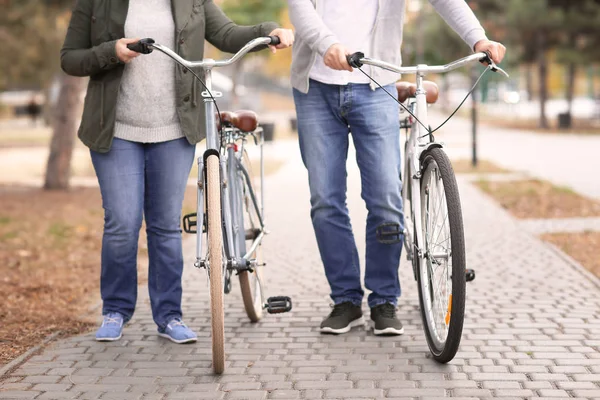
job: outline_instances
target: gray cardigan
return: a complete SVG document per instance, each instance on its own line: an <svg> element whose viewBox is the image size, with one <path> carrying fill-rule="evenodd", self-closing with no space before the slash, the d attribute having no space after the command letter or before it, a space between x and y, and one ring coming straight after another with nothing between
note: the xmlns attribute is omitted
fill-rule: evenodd
<svg viewBox="0 0 600 400"><path fill-rule="evenodd" d="M296 38L293 48L293 57L291 71L291 82L293 87L304 93L308 93L309 81L309 74L315 61L317 53L323 56L329 47L339 41L331 31L326 27L321 18L323 2L328 0L288 0L290 17L296 31ZM378 10L372 38L372 53L367 56L397 65L402 63L400 50L402 41L403 27L406 5L404 0L373 0L378 2ZM457 34L473 49L477 42L486 38L485 32L465 0L429 0L436 10ZM372 73L373 78L383 85L392 83L400 79L398 74L378 68L373 68Z"/></svg>

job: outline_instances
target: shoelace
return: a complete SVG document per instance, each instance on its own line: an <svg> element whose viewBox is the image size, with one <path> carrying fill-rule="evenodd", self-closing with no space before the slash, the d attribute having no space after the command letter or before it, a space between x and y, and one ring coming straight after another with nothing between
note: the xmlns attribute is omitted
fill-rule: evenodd
<svg viewBox="0 0 600 400"><path fill-rule="evenodd" d="M179 319L174 319L169 325L171 328L172 330L174 327L181 326L187 329L187 326Z"/></svg>
<svg viewBox="0 0 600 400"><path fill-rule="evenodd" d="M104 317L103 323L102 325L104 326L112 323L120 325L121 323L121 321L119 317L117 316L111 317L110 315L112 314L109 314ZM112 315L114 315L113 313Z"/></svg>
<svg viewBox="0 0 600 400"><path fill-rule="evenodd" d="M378 310L381 316L385 318L392 318L395 316L396 312L396 307L389 303L386 303L378 307Z"/></svg>
<svg viewBox="0 0 600 400"><path fill-rule="evenodd" d="M349 310L352 305L351 303L341 303L333 306L333 309L331 313L330 312L330 317L336 317L342 315L348 310Z"/></svg>

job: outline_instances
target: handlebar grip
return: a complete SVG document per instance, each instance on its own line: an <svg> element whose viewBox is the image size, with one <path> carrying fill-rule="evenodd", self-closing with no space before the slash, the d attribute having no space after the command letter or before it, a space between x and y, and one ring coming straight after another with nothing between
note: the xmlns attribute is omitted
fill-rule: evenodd
<svg viewBox="0 0 600 400"><path fill-rule="evenodd" d="M492 64L491 52L489 50L485 50L487 51L482 52L486 54L486 57L483 58L479 61L482 63Z"/></svg>
<svg viewBox="0 0 600 400"><path fill-rule="evenodd" d="M153 50L154 49L150 46L156 42L153 39L149 38L144 38L137 42L138 43L133 43L127 44L127 48L132 51L143 54L150 54Z"/></svg>
<svg viewBox="0 0 600 400"><path fill-rule="evenodd" d="M363 52L356 52L354 53L346 56L347 61L350 66L354 68L359 68L363 66L363 64L360 60L365 57Z"/></svg>
<svg viewBox="0 0 600 400"><path fill-rule="evenodd" d="M270 41L269 45L276 46L280 44L281 42L279 37L277 36L269 36L270 40L271 38L271 43Z"/></svg>

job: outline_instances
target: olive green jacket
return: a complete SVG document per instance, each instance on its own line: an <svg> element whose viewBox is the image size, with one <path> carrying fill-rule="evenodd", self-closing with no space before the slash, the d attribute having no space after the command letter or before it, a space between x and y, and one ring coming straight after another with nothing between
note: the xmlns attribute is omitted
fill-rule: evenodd
<svg viewBox="0 0 600 400"><path fill-rule="evenodd" d="M61 67L69 75L90 77L81 123L78 134L82 142L91 149L98 152L109 152L114 134L117 101L124 65L117 59L115 47L117 40L124 37L124 26L129 4L129 0L78 0L73 12L61 54ZM210 0L171 0L175 25L175 51L185 59L196 61L203 59L205 39L222 51L233 53L238 51L248 42L257 37L266 36L278 26L274 23L269 22L254 26L237 26ZM178 65L176 69L176 106L182 129L189 142L194 144L205 138L204 125L205 118L203 103L196 98L202 91L200 82L195 82L192 75ZM159 75L154 79L163 79Z"/></svg>

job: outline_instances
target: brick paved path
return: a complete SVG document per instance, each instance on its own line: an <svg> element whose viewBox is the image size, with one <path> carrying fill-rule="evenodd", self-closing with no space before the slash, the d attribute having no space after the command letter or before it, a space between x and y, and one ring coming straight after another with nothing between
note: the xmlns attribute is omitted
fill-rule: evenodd
<svg viewBox="0 0 600 400"><path fill-rule="evenodd" d="M310 223L306 179L294 144L277 146L290 154L290 162L268 181L268 224L272 234L266 238L267 274L270 295L287 294L294 296L294 312L281 316L267 315L261 324L249 324L243 311L236 281L232 294L226 296L227 371L220 377L211 374L207 286L205 272L192 269L193 242L186 241L187 270L184 306L186 321L199 333L200 341L193 345L175 345L157 337L149 312L146 290L142 290L137 314L119 343L107 344L94 343L92 334L61 341L29 360L0 383L0 398L73 399L296 399L434 398L449 397L473 399L491 397L523 399L532 397L600 399L600 283L522 229L517 222L463 179L460 184L466 227L469 266L477 270L477 279L468 285L467 314L462 347L450 365L439 365L430 359L422 331L415 283L410 276L410 266L402 257L401 274L403 291L399 314L405 324L405 335L395 338L379 338L363 328L341 336L322 336L316 331L319 323L329 310L327 289ZM356 169L350 170L349 203L360 248L364 255L364 210L360 200Z"/></svg>

